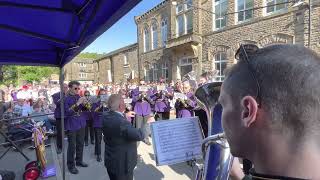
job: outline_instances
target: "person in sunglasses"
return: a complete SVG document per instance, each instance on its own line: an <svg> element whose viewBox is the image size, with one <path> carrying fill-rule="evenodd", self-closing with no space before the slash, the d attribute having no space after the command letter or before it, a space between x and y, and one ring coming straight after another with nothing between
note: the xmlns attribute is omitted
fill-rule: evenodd
<svg viewBox="0 0 320 180"><path fill-rule="evenodd" d="M90 99L90 91L86 90L84 92L84 96L86 100L86 105L88 108L84 113L86 116L87 121L85 131L85 146L88 146L89 138L90 136L90 140L91 144L94 144L94 140L95 140L94 136L93 119L93 112L91 112L92 110L92 104L93 104Z"/></svg>
<svg viewBox="0 0 320 180"><path fill-rule="evenodd" d="M85 97L80 97L79 93L80 87L80 83L77 81L70 81L68 85L69 89L69 94L65 98L64 109L65 107L65 118L66 116L65 124L65 128L68 132L68 143L67 158L67 162L68 170L73 174L79 174L79 170L74 166L87 167L89 165L83 162L83 154L84 142L86 122L87 119L85 113L83 112L87 110L86 105L87 101ZM76 158L73 157L76 156Z"/></svg>
<svg viewBox="0 0 320 180"><path fill-rule="evenodd" d="M253 164L254 169L251 169L245 179L320 179L320 140L319 142L320 122L320 57L314 52L302 46L296 45L272 45L260 49L254 45L241 45L236 55L239 62L226 72L226 77L222 85L219 101L223 107L222 118L222 125L227 139L229 143L231 152L233 156L249 159Z"/></svg>

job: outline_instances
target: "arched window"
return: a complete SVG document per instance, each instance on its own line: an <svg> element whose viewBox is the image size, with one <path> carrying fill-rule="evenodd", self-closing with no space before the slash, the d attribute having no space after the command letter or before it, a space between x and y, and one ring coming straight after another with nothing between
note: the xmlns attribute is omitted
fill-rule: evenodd
<svg viewBox="0 0 320 180"><path fill-rule="evenodd" d="M149 31L147 26L146 28L145 26L143 35L144 41L144 52L146 52L150 50L150 36Z"/></svg>
<svg viewBox="0 0 320 180"><path fill-rule="evenodd" d="M155 20L152 24L151 28L152 36L152 50L156 49L157 47L158 49L158 33L157 29L158 29L157 23Z"/></svg>
<svg viewBox="0 0 320 180"><path fill-rule="evenodd" d="M227 53L225 52L217 52L214 58L214 68L219 71L216 77L216 81L220 81L219 82L223 81L225 76L224 75L224 71L226 68L228 59L227 61Z"/></svg>
<svg viewBox="0 0 320 180"><path fill-rule="evenodd" d="M168 18L166 18L162 20L161 25L161 34L162 46L165 46L167 41L168 35L167 19Z"/></svg>

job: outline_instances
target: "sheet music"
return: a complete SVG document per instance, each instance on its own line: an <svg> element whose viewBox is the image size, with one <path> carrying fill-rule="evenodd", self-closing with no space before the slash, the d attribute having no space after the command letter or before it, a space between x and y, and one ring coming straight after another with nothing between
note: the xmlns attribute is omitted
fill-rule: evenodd
<svg viewBox="0 0 320 180"><path fill-rule="evenodd" d="M147 92L149 88L146 86L139 86L139 91L142 92Z"/></svg>
<svg viewBox="0 0 320 180"><path fill-rule="evenodd" d="M132 99L128 98L126 98L125 100L124 98L124 103L127 104L128 104L132 103Z"/></svg>
<svg viewBox="0 0 320 180"><path fill-rule="evenodd" d="M160 121L155 122L151 124L151 128L153 137L153 142L157 165L166 165L179 163L194 159L199 159L202 157L201 146L202 139L203 139L199 124L199 120L198 117L192 117L190 118L180 118L172 120Z"/></svg>
<svg viewBox="0 0 320 180"><path fill-rule="evenodd" d="M157 88L158 91L163 90L163 91L167 89L166 88L164 85L158 85Z"/></svg>
<svg viewBox="0 0 320 180"><path fill-rule="evenodd" d="M174 93L174 97L172 97L176 100L177 99L187 100L188 99L186 95L182 93Z"/></svg>

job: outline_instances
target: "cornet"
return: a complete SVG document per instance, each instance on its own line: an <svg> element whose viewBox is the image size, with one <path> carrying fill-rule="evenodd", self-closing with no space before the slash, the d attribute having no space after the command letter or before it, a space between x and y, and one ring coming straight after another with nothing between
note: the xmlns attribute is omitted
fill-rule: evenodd
<svg viewBox="0 0 320 180"><path fill-rule="evenodd" d="M224 135L221 123L221 115L222 109L221 105L217 103L220 93L221 82L216 82L214 83L209 83L201 86L195 91L195 96L199 105L206 111L208 122L208 137L203 140L202 146L204 165L199 167L197 173L196 180L228 180L230 171L233 160L228 143Z"/></svg>

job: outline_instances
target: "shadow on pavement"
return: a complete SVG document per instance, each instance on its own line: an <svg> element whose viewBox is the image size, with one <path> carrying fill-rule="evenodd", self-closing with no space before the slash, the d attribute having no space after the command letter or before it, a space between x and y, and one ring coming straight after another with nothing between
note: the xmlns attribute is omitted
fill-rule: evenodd
<svg viewBox="0 0 320 180"><path fill-rule="evenodd" d="M187 176L188 178L193 179L194 175L195 177L196 172L196 168L191 169L193 168L192 167L187 165L187 163L185 162L183 163L176 164L172 165L169 165L170 168L177 173L182 175L183 174ZM187 171L186 171L186 168L191 170Z"/></svg>
<svg viewBox="0 0 320 180"><path fill-rule="evenodd" d="M154 166L151 164L145 164L145 162L140 158L138 158L138 161L137 166L134 171L134 179L137 180L144 180L142 179L149 180L159 180L164 179L164 174L160 171Z"/></svg>
<svg viewBox="0 0 320 180"><path fill-rule="evenodd" d="M195 176L196 172L196 168L195 166L192 170L192 167L186 164L188 163L185 162L183 163L176 164L172 165L169 165L170 168L178 174L182 175L186 175L187 177L191 179ZM150 158L154 161L155 161L155 155L151 153L149 153ZM186 171L187 168L190 171Z"/></svg>

